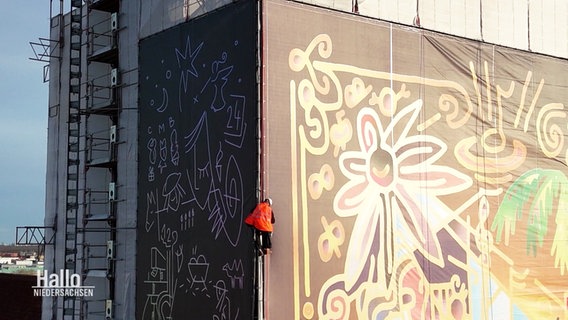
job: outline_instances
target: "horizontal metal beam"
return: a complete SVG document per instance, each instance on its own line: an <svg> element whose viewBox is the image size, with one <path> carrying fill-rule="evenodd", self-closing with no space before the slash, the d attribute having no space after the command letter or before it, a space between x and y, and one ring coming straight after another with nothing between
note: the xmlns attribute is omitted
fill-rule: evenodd
<svg viewBox="0 0 568 320"><path fill-rule="evenodd" d="M54 243L55 231L46 239L46 229L55 230L51 227L41 226L23 226L21 227L16 227L16 245L44 245L46 244L50 245Z"/></svg>

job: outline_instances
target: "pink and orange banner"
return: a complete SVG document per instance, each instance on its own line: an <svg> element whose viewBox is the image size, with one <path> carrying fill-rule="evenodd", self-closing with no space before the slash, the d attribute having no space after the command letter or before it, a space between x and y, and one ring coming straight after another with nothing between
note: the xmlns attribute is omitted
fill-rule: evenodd
<svg viewBox="0 0 568 320"><path fill-rule="evenodd" d="M270 273L269 318L284 319L561 319L568 318L568 212L567 127L568 65L566 61L443 35L290 2L271 0L264 2L264 58L265 176L277 217Z"/></svg>

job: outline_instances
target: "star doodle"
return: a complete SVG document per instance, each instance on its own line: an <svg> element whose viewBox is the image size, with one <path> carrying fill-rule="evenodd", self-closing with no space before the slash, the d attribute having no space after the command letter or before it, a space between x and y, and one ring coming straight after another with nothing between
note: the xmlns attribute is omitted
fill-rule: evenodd
<svg viewBox="0 0 568 320"><path fill-rule="evenodd" d="M180 105L179 103L180 113L182 110L182 95L188 92L189 80L191 76L197 78L199 75L197 70L194 64L196 59L200 52L203 46L203 42L199 43L199 44L196 48L192 48L191 40L188 35L184 51L176 48L175 52L179 68L181 72L179 85L180 93Z"/></svg>

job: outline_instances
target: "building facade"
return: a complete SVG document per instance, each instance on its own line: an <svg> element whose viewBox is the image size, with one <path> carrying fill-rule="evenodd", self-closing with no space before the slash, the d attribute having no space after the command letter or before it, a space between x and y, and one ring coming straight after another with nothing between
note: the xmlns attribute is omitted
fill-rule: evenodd
<svg viewBox="0 0 568 320"><path fill-rule="evenodd" d="M100 1L73 1L52 12L46 222L56 237L46 249L45 269L55 274L64 269L81 276L82 285L95 288L92 297L44 297L43 319L390 319L552 319L568 317L568 293L564 285L568 268L566 231L568 198L565 92L568 49L565 1L350 1ZM271 196L276 219L272 254L258 256L252 230L242 222L258 200Z"/></svg>

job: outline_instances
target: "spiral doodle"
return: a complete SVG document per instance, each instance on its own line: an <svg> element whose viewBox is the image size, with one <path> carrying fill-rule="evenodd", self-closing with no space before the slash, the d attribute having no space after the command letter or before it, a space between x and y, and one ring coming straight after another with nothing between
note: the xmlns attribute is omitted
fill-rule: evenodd
<svg viewBox="0 0 568 320"><path fill-rule="evenodd" d="M323 84L319 82L315 74L315 70L311 62L310 57L317 45L318 53L322 58L327 58L331 56L332 50L332 41L328 34L321 34L316 36L308 46L305 51L297 48L290 51L289 58L289 66L291 70L298 72L306 68L314 82L316 89L323 94L327 94L330 89L329 77L323 76L321 80Z"/></svg>
<svg viewBox="0 0 568 320"><path fill-rule="evenodd" d="M536 125L537 129L537 136L539 144L545 155L551 158L558 156L564 147L564 133L561 126L556 122L552 121L557 120L561 123L566 123L565 117L567 116L562 103L551 103L544 106L539 112Z"/></svg>
<svg viewBox="0 0 568 320"><path fill-rule="evenodd" d="M350 310L350 304L347 295L344 291L340 290L334 290L329 293L328 298L326 308L329 312L324 315L324 319L329 319L340 320L349 318Z"/></svg>
<svg viewBox="0 0 568 320"><path fill-rule="evenodd" d="M443 111L447 112L446 119L447 124L450 128L455 129L460 127L464 125L467 121L469 117L469 112L464 116L460 119L459 116L460 106L458 101L456 97L452 95L448 94L441 94L439 98L439 108Z"/></svg>

